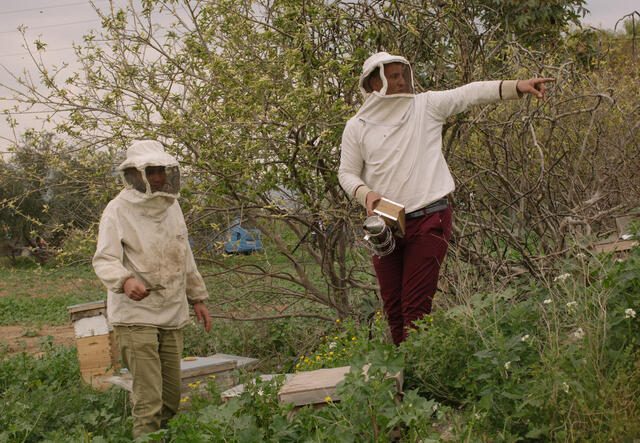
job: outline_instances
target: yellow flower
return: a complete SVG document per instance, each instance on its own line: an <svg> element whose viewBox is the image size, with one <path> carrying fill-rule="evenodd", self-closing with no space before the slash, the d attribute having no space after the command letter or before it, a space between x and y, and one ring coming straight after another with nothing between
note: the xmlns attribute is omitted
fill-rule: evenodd
<svg viewBox="0 0 640 443"><path fill-rule="evenodd" d="M330 350L329 355L333 355L334 353L335 352L331 351Z"/></svg>
<svg viewBox="0 0 640 443"><path fill-rule="evenodd" d="M337 340L339 338L336 336L335 335L334 340Z"/></svg>
<svg viewBox="0 0 640 443"><path fill-rule="evenodd" d="M336 322L339 323L340 321L340 319L336 319Z"/></svg>
<svg viewBox="0 0 640 443"><path fill-rule="evenodd" d="M433 318L430 318L430 322L433 322Z"/></svg>
<svg viewBox="0 0 640 443"><path fill-rule="evenodd" d="M215 375L211 375L209 376L211 379L215 379L217 377Z"/></svg>
<svg viewBox="0 0 640 443"><path fill-rule="evenodd" d="M183 403L187 401L189 397L188 396L184 398L179 401Z"/></svg>
<svg viewBox="0 0 640 443"><path fill-rule="evenodd" d="M353 336L351 340L354 341L357 339L354 337Z"/></svg>
<svg viewBox="0 0 640 443"><path fill-rule="evenodd" d="M331 400L332 399L328 396L324 398L325 402L330 402Z"/></svg>

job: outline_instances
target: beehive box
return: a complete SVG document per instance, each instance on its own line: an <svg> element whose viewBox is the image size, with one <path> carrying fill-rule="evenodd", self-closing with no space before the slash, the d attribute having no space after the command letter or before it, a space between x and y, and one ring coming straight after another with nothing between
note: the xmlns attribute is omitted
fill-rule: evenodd
<svg viewBox="0 0 640 443"><path fill-rule="evenodd" d="M114 338L113 329L106 319L106 302L100 301L71 306L67 308L74 326L74 330L78 354L78 359L81 375L85 381L96 389L105 390L108 385L105 381L106 377L112 376L119 366L120 357Z"/></svg>
<svg viewBox="0 0 640 443"><path fill-rule="evenodd" d="M326 404L328 400L332 402L340 401L340 398L336 391L337 385L344 380L345 376L350 370L350 366L301 372L294 374L282 387L278 393L278 400L283 403L292 403L298 406ZM388 374L387 378L394 379L394 388L397 394L402 391L403 379L403 374L401 371L395 374ZM366 365L362 370L366 374L370 365Z"/></svg>
<svg viewBox="0 0 640 443"><path fill-rule="evenodd" d="M184 395L191 391L193 385L199 381L203 382L214 377L213 379L218 386L222 388L226 388L238 383L233 372L237 369L243 369L248 368L256 364L259 360L252 358L219 353L206 357L186 357L181 360L181 390ZM131 392L133 383L130 373L126 370L122 370L119 375L108 377L105 381L110 384L118 386Z"/></svg>
<svg viewBox="0 0 640 443"><path fill-rule="evenodd" d="M629 226L635 221L640 219L640 214L634 213L616 217L616 224L617 234L606 240L598 242L593 245L593 248L596 253L614 253L614 257L623 258L637 243L637 241L632 239L629 230Z"/></svg>

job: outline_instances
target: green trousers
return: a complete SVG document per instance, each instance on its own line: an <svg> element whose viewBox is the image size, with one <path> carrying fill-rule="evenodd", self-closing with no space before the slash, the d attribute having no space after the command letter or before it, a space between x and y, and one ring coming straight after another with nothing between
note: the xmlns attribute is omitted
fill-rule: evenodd
<svg viewBox="0 0 640 443"><path fill-rule="evenodd" d="M120 351L123 364L131 373L133 380L133 438L156 431L164 426L167 420L177 413L181 394L181 375L180 364L183 347L183 340L182 329L164 329L147 326L114 326L116 341Z"/></svg>

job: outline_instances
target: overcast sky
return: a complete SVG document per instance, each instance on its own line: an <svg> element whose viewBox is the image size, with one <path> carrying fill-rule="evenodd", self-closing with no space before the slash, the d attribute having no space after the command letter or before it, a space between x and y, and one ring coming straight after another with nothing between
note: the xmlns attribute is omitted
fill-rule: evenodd
<svg viewBox="0 0 640 443"><path fill-rule="evenodd" d="M28 27L27 38L31 43L38 37L47 44L44 60L49 63L58 64L64 61L74 62L72 43L81 40L83 34L92 28L99 29L100 22L87 0L22 0L18 2L11 0L0 0L0 84L14 85L10 74L20 74L25 68L32 69L30 61L23 46L22 36L17 30L17 26L24 25ZM636 0L588 0L585 5L591 12L582 22L601 28L612 29L619 18L635 10L640 11L640 2ZM0 123L0 153L4 152L26 127L42 128L42 122L37 119L38 114L19 115L20 126L14 133L2 116ZM12 103L6 100L12 94L6 89L0 86L0 110L8 108ZM108 0L93 0L97 7L105 7L109 4ZM129 0L115 0L116 5L124 5Z"/></svg>

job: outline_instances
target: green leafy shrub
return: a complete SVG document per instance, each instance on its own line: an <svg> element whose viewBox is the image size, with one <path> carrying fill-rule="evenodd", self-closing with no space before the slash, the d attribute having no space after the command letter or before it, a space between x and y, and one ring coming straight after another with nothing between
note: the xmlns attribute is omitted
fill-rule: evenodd
<svg viewBox="0 0 640 443"><path fill-rule="evenodd" d="M25 442L56 441L89 441L94 436L101 436L102 441L121 441L131 439L131 426L125 395L121 390L113 390L103 393L94 391L81 380L77 360L76 348L53 347L50 343L43 343L43 356L37 358L24 354L14 355L0 362L0 442L21 441Z"/></svg>
<svg viewBox="0 0 640 443"><path fill-rule="evenodd" d="M460 433L470 433L472 428L501 440L540 438L558 440L591 439L599 441L623 438L639 433L640 397L632 382L640 377L638 361L640 325L636 315L640 307L640 252L637 246L624 262L614 261L611 256L596 256L577 252L575 256L558 264L559 274L548 282L525 283L493 293L477 293L459 305L434 313L433 317L423 319L402 348L406 354L407 385L464 409L469 418Z"/></svg>

